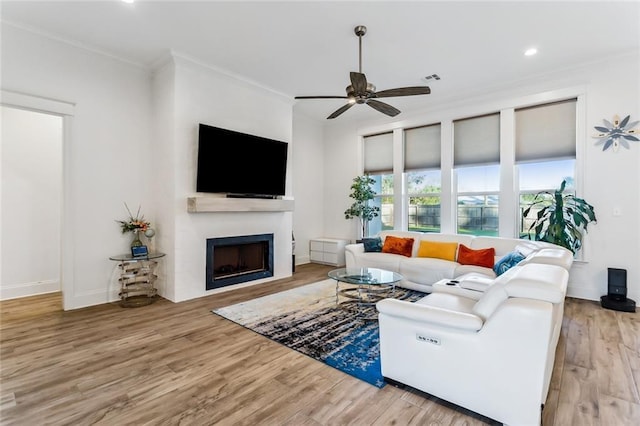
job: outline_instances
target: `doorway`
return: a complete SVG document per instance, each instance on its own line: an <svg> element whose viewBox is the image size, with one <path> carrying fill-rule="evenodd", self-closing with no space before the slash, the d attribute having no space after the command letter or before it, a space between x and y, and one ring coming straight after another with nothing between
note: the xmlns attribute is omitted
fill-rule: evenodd
<svg viewBox="0 0 640 426"><path fill-rule="evenodd" d="M1 178L0 199L0 300L9 299L61 291L61 237L63 181L63 115L36 111L3 105L1 109L2 128L1 132L0 169Z"/></svg>

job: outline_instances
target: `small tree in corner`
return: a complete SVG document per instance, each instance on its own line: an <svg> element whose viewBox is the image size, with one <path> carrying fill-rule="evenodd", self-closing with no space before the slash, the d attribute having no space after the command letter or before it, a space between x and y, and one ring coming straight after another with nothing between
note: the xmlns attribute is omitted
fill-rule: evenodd
<svg viewBox="0 0 640 426"><path fill-rule="evenodd" d="M351 187L350 197L356 201L344 212L346 219L360 218L362 229L361 237L365 238L368 234L368 223L374 218L378 216L380 209L376 206L370 206L369 202L374 199L375 193L372 187L375 183L374 179L367 175L354 177Z"/></svg>

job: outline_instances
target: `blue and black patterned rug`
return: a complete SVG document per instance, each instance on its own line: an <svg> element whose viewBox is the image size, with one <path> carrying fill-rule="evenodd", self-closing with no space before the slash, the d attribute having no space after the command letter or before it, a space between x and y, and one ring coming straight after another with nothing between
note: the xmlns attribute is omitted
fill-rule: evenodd
<svg viewBox="0 0 640 426"><path fill-rule="evenodd" d="M326 280L297 288L218 309L211 310L212 312L282 344L373 385L379 388L385 386L380 367L378 321L361 321L353 313L336 305L336 285L334 280ZM398 288L394 297L410 300L416 300L425 294Z"/></svg>

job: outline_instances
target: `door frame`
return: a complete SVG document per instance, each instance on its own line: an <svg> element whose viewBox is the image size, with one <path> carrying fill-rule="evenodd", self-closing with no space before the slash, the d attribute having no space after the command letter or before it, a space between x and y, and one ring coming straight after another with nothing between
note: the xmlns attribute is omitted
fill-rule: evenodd
<svg viewBox="0 0 640 426"><path fill-rule="evenodd" d="M0 90L0 105L31 111L54 115L62 117L62 177L61 216L60 233L61 237L60 264L60 286L63 297L63 310L70 309L73 294L74 282L73 269L74 249L74 237L72 200L71 187L71 174L68 166L70 162L71 131L73 118L75 111L75 104L68 102L57 100L21 93L4 90Z"/></svg>

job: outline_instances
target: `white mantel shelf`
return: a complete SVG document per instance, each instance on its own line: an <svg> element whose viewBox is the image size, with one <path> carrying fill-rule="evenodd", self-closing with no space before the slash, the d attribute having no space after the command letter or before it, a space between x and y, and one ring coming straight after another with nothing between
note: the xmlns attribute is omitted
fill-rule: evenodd
<svg viewBox="0 0 640 426"><path fill-rule="evenodd" d="M294 210L294 199L264 199L242 198L209 197L204 196L187 197L187 212L192 213L221 212L285 212Z"/></svg>

